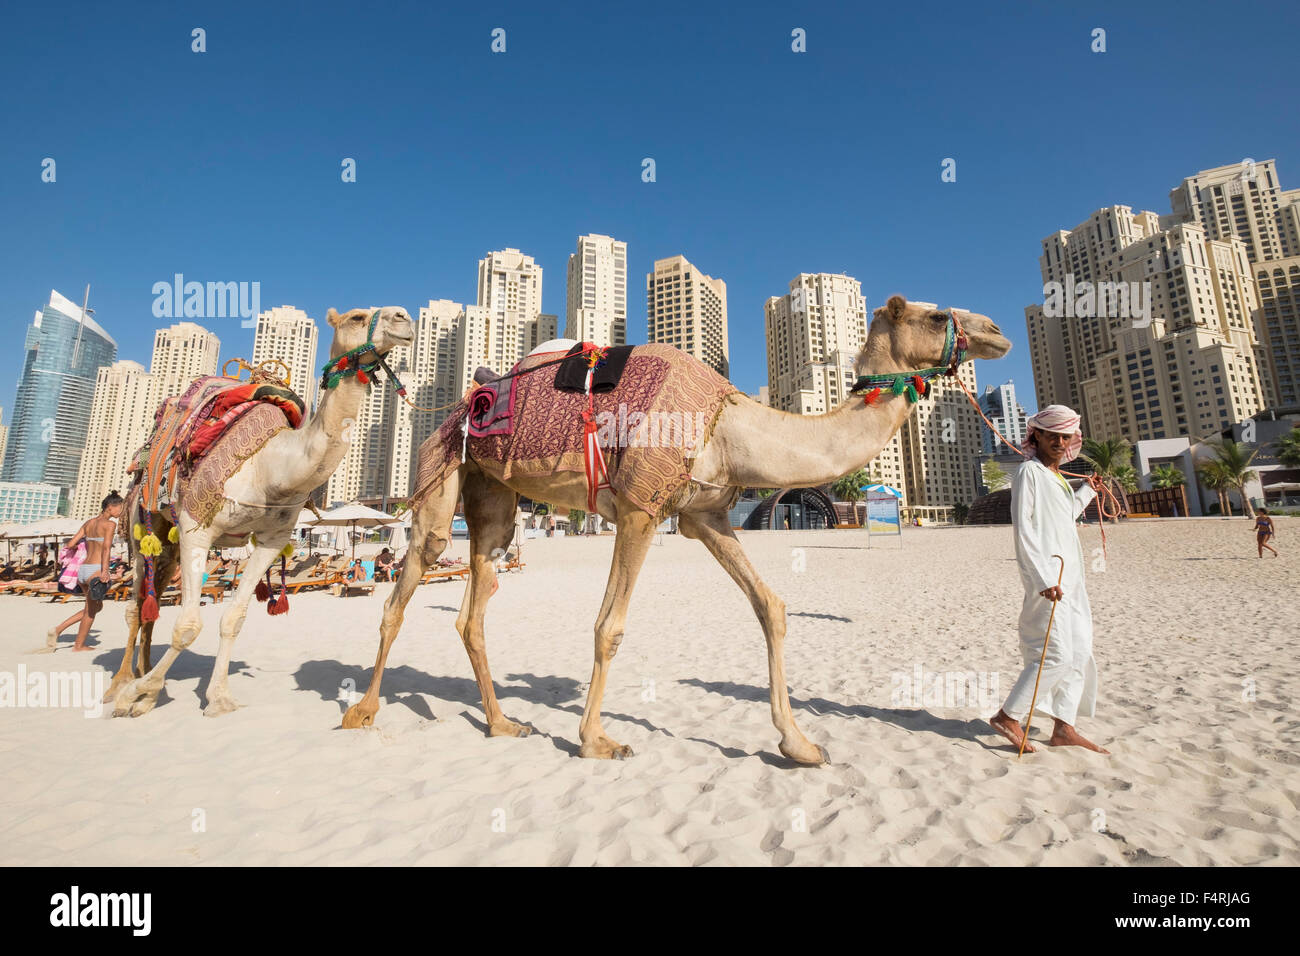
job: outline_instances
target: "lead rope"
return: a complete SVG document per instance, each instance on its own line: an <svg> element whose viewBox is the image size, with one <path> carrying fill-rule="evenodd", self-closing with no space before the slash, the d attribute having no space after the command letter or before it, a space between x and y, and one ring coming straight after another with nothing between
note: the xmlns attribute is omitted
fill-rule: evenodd
<svg viewBox="0 0 1300 956"><path fill-rule="evenodd" d="M1121 511L1121 504L1107 483L1102 485L1096 498L1103 552L1103 557L1107 557L1106 544L1105 518L1117 519ZM954 376L968 399L986 425L1004 444L1026 460L1030 457L1021 449L1006 439L984 414L976 400L959 376ZM1114 504L1114 512L1107 512L1103 506L1103 492ZM1083 474L1061 471L1063 475L1085 479L1089 477Z"/></svg>

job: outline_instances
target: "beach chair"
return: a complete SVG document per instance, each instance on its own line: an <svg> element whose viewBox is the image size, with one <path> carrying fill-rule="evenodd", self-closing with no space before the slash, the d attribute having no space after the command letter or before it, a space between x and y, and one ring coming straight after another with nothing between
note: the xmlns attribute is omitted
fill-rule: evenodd
<svg viewBox="0 0 1300 956"><path fill-rule="evenodd" d="M227 591L232 589L237 585L240 574L240 562L236 561L232 566L215 581L204 585L201 590L200 601L204 595L211 597L214 603L221 603Z"/></svg>

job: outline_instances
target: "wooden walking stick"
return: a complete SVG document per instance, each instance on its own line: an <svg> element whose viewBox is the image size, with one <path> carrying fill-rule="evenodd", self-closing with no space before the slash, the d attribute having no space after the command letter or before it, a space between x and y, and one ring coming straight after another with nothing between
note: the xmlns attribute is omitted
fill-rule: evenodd
<svg viewBox="0 0 1300 956"><path fill-rule="evenodd" d="M1060 598L1053 600L1052 607L1037 676L1031 701L1031 705L1022 734L1022 740L1018 754L1018 760L1022 757L1027 741L1038 689L1051 630L1057 605ZM1063 579L1064 563L1062 556L1055 554L1051 556L1060 561L1061 565L1056 586L1059 591Z"/></svg>

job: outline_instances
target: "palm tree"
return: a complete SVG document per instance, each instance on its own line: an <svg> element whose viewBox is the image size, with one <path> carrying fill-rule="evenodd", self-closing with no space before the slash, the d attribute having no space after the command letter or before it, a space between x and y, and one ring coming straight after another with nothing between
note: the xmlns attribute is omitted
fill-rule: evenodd
<svg viewBox="0 0 1300 956"><path fill-rule="evenodd" d="M1182 470L1175 465L1169 463L1154 467L1150 474L1150 481L1153 488L1158 489L1176 488L1185 484L1185 476Z"/></svg>
<svg viewBox="0 0 1300 956"><path fill-rule="evenodd" d="M1220 509L1220 514L1226 516L1231 514L1226 492L1228 486L1226 474L1220 464L1216 461L1211 461L1197 468L1197 474L1200 481L1206 487L1217 493Z"/></svg>
<svg viewBox="0 0 1300 956"><path fill-rule="evenodd" d="M864 468L860 468L835 480L831 485L831 490L834 495L841 500L851 504L855 524L857 519L856 503L864 497L863 486L878 483L876 476Z"/></svg>
<svg viewBox="0 0 1300 956"><path fill-rule="evenodd" d="M1288 467L1300 467L1300 427L1294 427L1291 432L1274 441L1280 463Z"/></svg>
<svg viewBox="0 0 1300 956"><path fill-rule="evenodd" d="M1129 512L1126 490L1136 490L1136 474L1131 465L1132 449L1128 439L1118 438L1098 439L1084 438L1081 457L1092 466L1096 475L1108 484L1118 484L1123 511Z"/></svg>
<svg viewBox="0 0 1300 956"><path fill-rule="evenodd" d="M1217 465L1222 475L1225 489L1235 490L1241 498L1244 516L1254 518L1254 511L1245 489L1246 484L1256 479L1257 475L1249 466L1258 453L1260 449L1249 450L1250 446L1227 439L1205 442L1214 454L1213 463Z"/></svg>
<svg viewBox="0 0 1300 956"><path fill-rule="evenodd" d="M1005 487L1010 483L1011 477L999 464L996 460L990 459L981 465L981 470L983 482L990 492L996 491Z"/></svg>

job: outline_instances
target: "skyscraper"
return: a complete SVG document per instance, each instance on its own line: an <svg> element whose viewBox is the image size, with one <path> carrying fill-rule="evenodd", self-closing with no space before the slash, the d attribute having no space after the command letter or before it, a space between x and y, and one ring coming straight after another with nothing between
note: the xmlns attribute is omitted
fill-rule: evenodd
<svg viewBox="0 0 1300 956"><path fill-rule="evenodd" d="M276 359L284 362L290 371L290 386L306 404L309 413L314 410L316 399L316 386L319 375L318 350L318 326L305 311L289 305L281 305L258 314L251 362L255 365L261 362Z"/></svg>
<svg viewBox="0 0 1300 956"><path fill-rule="evenodd" d="M1014 383L1009 381L998 386L987 386L978 400L980 409L998 431L1011 443L1017 445L1027 436L1027 418L1025 410L1017 401ZM1009 451L989 429L981 427L983 452L988 453L1000 453Z"/></svg>
<svg viewBox="0 0 1300 956"><path fill-rule="evenodd" d="M906 419L894 439L899 442L906 485L905 506L911 516L936 521L951 521L954 504L970 505L978 495L979 489L976 479L981 445L980 431L983 427L977 413L958 385L945 375L932 380L925 396L919 399L913 412ZM973 394L976 388L974 361L969 360L958 366L958 375Z"/></svg>
<svg viewBox="0 0 1300 956"><path fill-rule="evenodd" d="M540 344L558 335L557 316L541 313L543 271L532 258L513 248L491 252L479 262L477 303L486 322L467 339L468 360L503 372Z"/></svg>
<svg viewBox="0 0 1300 956"><path fill-rule="evenodd" d="M98 513L103 498L113 489L124 493L127 482L127 468L134 454L148 438L159 401L177 391L165 391L159 387L159 380L138 363L130 360L120 360L98 370L85 452L80 465L71 512L71 517L85 519Z"/></svg>
<svg viewBox="0 0 1300 956"><path fill-rule="evenodd" d="M1211 239L1239 238L1246 245L1246 254L1258 284L1259 306L1254 316L1257 363L1266 406L1300 405L1300 189L1282 191L1273 159L1256 163L1252 160L1202 171L1186 179L1170 193L1174 220L1199 223Z"/></svg>
<svg viewBox="0 0 1300 956"><path fill-rule="evenodd" d="M565 336L580 341L590 341L600 345L626 345L627 305L627 248L625 243L604 235L592 234L578 237L576 252L569 256L567 275L567 302Z"/></svg>
<svg viewBox="0 0 1300 956"><path fill-rule="evenodd" d="M63 489L64 508L70 503L87 435L97 371L115 360L117 344L91 316L54 290L46 307L37 312L24 341L25 354L4 460L3 481L53 484Z"/></svg>
<svg viewBox="0 0 1300 956"><path fill-rule="evenodd" d="M1252 317L1259 306L1245 244L1238 236L1212 240L1199 223L1179 223L1121 205L1101 209L1075 228L1044 238L1040 266L1044 283L1045 304L1025 308L1038 406L1068 404L1082 414L1084 434L1138 440L1211 435L1259 410L1263 400Z"/></svg>
<svg viewBox="0 0 1300 956"><path fill-rule="evenodd" d="M703 273L682 255L655 261L654 271L646 275L648 342L672 345L692 355L725 377L729 377L729 352L726 283Z"/></svg>
<svg viewBox="0 0 1300 956"><path fill-rule="evenodd" d="M220 357L220 341L216 335L193 322L179 322L167 328L156 330L150 372L154 379L158 403L169 396L182 394L196 377L217 375Z"/></svg>
<svg viewBox="0 0 1300 956"><path fill-rule="evenodd" d="M769 398L771 407L798 414L823 413L843 402L853 381L853 362L867 339L867 315L859 281L845 274L801 274L791 281L789 294L768 299L765 305Z"/></svg>

